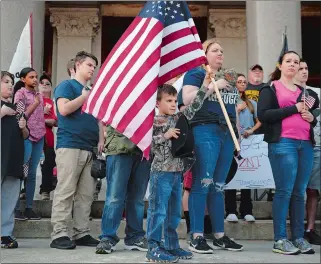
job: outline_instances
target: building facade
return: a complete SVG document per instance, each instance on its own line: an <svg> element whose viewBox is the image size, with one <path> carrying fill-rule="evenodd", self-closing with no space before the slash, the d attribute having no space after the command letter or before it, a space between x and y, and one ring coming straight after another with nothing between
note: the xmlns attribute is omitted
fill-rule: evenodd
<svg viewBox="0 0 321 264"><path fill-rule="evenodd" d="M296 51L308 61L311 73L310 85L320 86L320 19L321 15L320 2L310 1L195 1L188 1L189 6L202 41L211 37L216 37L222 44L225 56L224 67L229 68L235 68L237 72L247 74L249 66L258 63L263 66L265 74L265 82L274 68L282 47L282 35L286 26L289 49ZM22 30L30 13L33 13L33 55L34 67L40 74L44 71L51 75L54 85L67 78L66 65L67 61L75 56L77 51L85 50L96 55L101 65L117 41L144 5L144 2L78 1L48 1L44 2L36 1L4 0L1 4L1 69L8 69Z"/></svg>

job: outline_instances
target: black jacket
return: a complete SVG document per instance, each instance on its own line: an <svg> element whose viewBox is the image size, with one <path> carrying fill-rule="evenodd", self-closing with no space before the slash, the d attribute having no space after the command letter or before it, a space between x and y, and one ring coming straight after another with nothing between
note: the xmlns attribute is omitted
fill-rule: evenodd
<svg viewBox="0 0 321 264"><path fill-rule="evenodd" d="M262 124L264 132L264 140L268 143L275 143L279 141L281 134L282 120L294 114L299 113L295 105L282 108L280 108L279 104L277 99L275 86L272 84L271 86L267 85L263 87L260 92L257 108L258 118ZM312 90L308 90L309 94L316 99L314 105L309 111L311 112L318 107L319 103L318 95ZM317 123L316 117L312 123L311 121L310 137L312 144L315 145L314 135L313 128ZM298 98L297 102L301 101L303 93L303 89L301 86L297 86L301 89L301 93Z"/></svg>

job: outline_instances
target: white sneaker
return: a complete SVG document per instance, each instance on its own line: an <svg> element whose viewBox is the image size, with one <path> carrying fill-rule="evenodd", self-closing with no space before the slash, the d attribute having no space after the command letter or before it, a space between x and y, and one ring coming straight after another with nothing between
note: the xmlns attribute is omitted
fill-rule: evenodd
<svg viewBox="0 0 321 264"><path fill-rule="evenodd" d="M227 221L230 222L234 222L234 223L238 222L238 216L237 218L236 214L229 214L226 218Z"/></svg>
<svg viewBox="0 0 321 264"><path fill-rule="evenodd" d="M247 222L255 222L255 219L253 215L247 214L249 215L245 215L244 220Z"/></svg>

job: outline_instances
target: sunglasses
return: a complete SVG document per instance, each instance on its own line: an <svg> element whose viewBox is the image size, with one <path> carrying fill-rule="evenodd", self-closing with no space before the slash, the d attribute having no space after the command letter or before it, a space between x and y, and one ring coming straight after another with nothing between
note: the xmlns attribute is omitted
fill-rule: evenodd
<svg viewBox="0 0 321 264"><path fill-rule="evenodd" d="M48 81L48 83L41 82L42 85L46 86L50 86L51 85Z"/></svg>
<svg viewBox="0 0 321 264"><path fill-rule="evenodd" d="M247 81L237 81L238 84L247 84Z"/></svg>

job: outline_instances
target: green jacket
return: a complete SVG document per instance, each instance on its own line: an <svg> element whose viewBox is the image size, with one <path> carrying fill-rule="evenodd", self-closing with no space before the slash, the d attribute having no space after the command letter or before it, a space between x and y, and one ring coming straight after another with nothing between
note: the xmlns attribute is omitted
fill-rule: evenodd
<svg viewBox="0 0 321 264"><path fill-rule="evenodd" d="M105 147L104 152L108 157L108 155L129 154L131 155L136 154L140 154L141 152L137 146L126 137L122 134L118 132L113 128L111 126L107 126L106 132L107 136L105 140Z"/></svg>

